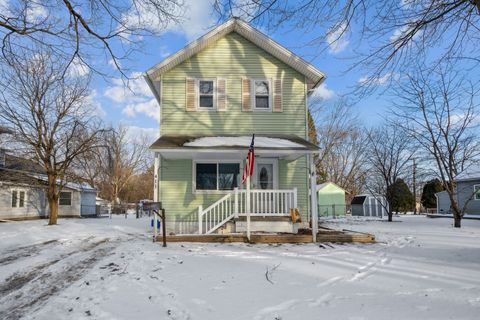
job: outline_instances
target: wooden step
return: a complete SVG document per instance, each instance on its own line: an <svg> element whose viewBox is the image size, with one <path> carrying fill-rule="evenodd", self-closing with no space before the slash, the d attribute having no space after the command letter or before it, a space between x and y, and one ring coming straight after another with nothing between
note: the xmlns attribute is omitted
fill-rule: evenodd
<svg viewBox="0 0 480 320"><path fill-rule="evenodd" d="M210 234L208 235L181 235L167 236L167 242L187 242L220 243L249 243L245 234ZM354 242L361 243L375 243L375 236L370 234L348 233L338 231L336 232L321 232L317 234L317 242L350 243ZM250 243L312 243L312 235L304 234L252 234ZM162 237L158 236L156 241L162 241Z"/></svg>

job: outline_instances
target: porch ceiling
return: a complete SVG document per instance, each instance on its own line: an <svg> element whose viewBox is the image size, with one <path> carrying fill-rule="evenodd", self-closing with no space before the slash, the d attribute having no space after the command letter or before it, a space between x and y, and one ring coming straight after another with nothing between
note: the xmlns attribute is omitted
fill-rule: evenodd
<svg viewBox="0 0 480 320"><path fill-rule="evenodd" d="M213 159L239 159L239 154L246 155L251 141L251 136L243 135L201 136L173 135L164 135L151 145L150 149L161 154L163 158L180 159L190 159L194 158ZM319 147L297 136L290 135L255 135L255 154L260 157L273 157L292 160L304 155L318 153Z"/></svg>

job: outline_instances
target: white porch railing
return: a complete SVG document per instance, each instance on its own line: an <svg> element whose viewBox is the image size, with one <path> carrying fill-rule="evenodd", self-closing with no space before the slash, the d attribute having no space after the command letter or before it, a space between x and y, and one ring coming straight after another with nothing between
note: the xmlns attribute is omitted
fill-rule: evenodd
<svg viewBox="0 0 480 320"><path fill-rule="evenodd" d="M205 233L210 234L230 220L235 217L247 215L247 197L246 190L239 190L237 187L233 192L229 193L205 209L200 205L198 210L199 234ZM250 190L250 216L277 216L290 215L290 208L297 208L297 188L285 190L267 189L256 189Z"/></svg>

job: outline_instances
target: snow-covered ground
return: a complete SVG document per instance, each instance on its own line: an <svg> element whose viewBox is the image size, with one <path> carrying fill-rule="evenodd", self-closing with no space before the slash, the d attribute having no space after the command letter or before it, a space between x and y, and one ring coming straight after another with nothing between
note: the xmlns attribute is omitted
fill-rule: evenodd
<svg viewBox="0 0 480 320"><path fill-rule="evenodd" d="M452 219L429 219L422 216L400 216L395 222L352 220L340 220L327 223L330 227L375 233L379 242L373 245L345 244L267 245L170 243L167 248L151 242L149 220L121 217L110 219L81 219L59 220L59 226L48 227L44 221L0 223L0 319L285 319L480 319L480 220L463 221L462 229L452 229Z"/></svg>

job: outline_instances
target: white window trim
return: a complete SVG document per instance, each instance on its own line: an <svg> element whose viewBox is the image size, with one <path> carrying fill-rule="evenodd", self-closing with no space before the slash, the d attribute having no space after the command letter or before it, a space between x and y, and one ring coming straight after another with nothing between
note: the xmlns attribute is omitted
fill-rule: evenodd
<svg viewBox="0 0 480 320"><path fill-rule="evenodd" d="M272 112L273 108L272 104L273 102L272 97L273 99L273 92L272 83L271 79L251 79L251 102L253 107L252 110L256 112ZM257 108L256 105L256 101L255 96L256 98L255 87L255 82L257 81L267 81L269 86L269 93L268 97L269 101L269 108Z"/></svg>
<svg viewBox="0 0 480 320"><path fill-rule="evenodd" d="M11 189L10 190L10 208L13 209L21 209L26 208L28 194L26 189L18 188L13 188ZM16 207L12 206L13 194L14 191L18 192L17 193L17 198ZM24 203L23 207L20 207L20 192L24 192L25 196L24 197Z"/></svg>
<svg viewBox="0 0 480 320"><path fill-rule="evenodd" d="M213 78L202 78L200 79L196 79L196 89L195 87L197 98L197 111L217 111L217 79ZM200 81L213 81L213 108L201 107L200 104Z"/></svg>
<svg viewBox="0 0 480 320"><path fill-rule="evenodd" d="M73 198L73 192L71 191L61 191L61 193L69 193L70 195L70 205L60 204L60 192L59 195L58 202L59 206L63 206L65 207L72 206Z"/></svg>
<svg viewBox="0 0 480 320"><path fill-rule="evenodd" d="M239 160L230 160L232 159L226 160L218 159L212 160L201 159L197 160L192 160L192 194L226 194L232 192L232 190L218 190L218 164L229 163L239 163L239 176L241 176L243 172L243 161ZM196 163L200 164L204 163L213 164L217 164L217 190L196 190ZM241 184L241 177L240 182Z"/></svg>
<svg viewBox="0 0 480 320"><path fill-rule="evenodd" d="M477 198L477 194L478 190L477 192L476 189L477 187L480 192L480 184L475 184L477 185L473 185L474 193L473 200L476 201L480 201L480 198Z"/></svg>

